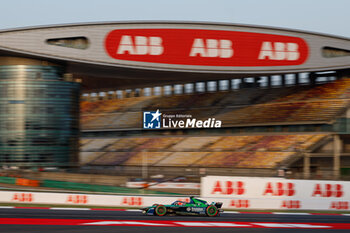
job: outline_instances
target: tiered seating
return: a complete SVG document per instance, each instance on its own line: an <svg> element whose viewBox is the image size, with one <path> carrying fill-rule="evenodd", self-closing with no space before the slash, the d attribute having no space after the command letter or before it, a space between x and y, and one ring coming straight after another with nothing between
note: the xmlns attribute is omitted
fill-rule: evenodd
<svg viewBox="0 0 350 233"><path fill-rule="evenodd" d="M79 162L81 165L88 164L95 159L100 156L104 153L106 152L80 152L80 158Z"/></svg>
<svg viewBox="0 0 350 233"><path fill-rule="evenodd" d="M287 158L298 152L309 148L328 136L325 134L317 135L288 135L266 136L228 136L206 137L163 137L159 138L155 137L149 138L143 137L139 137L115 139L105 139L83 140L88 142L82 146L83 150L81 156L82 163L86 163L94 165L115 165L138 166L145 164L152 166L163 166L228 167L251 168L272 168Z"/></svg>
<svg viewBox="0 0 350 233"><path fill-rule="evenodd" d="M221 150L225 151L227 150L234 151L242 148L250 143L256 142L258 140L264 136L228 136L224 137L220 137L222 138L208 147L212 150Z"/></svg>
<svg viewBox="0 0 350 233"><path fill-rule="evenodd" d="M137 146L138 146L144 143L148 140L150 140L147 138L123 138L112 144L107 148L106 147L106 151L130 151Z"/></svg>
<svg viewBox="0 0 350 233"><path fill-rule="evenodd" d="M334 82L328 83L312 88L302 91L280 98L274 101L281 102L288 102L292 101L309 100L329 99L344 98L349 98L349 94L350 94L348 90L350 87L350 79L342 79Z"/></svg>
<svg viewBox="0 0 350 233"><path fill-rule="evenodd" d="M86 144L91 142L93 139L80 139L79 144L80 148L81 147Z"/></svg>
<svg viewBox="0 0 350 233"><path fill-rule="evenodd" d="M88 164L91 165L105 165L103 166L110 165L119 165L128 160L128 159L136 154L136 152L109 152L105 153Z"/></svg>
<svg viewBox="0 0 350 233"><path fill-rule="evenodd" d="M141 109L147 109L151 110L160 109L163 113L170 110L179 113L177 109L181 109L181 113L191 114L198 119L205 119L212 117L222 120L224 126L244 124L244 125L307 121L329 121L346 108L349 102L346 98L350 98L350 83L349 79L344 79L329 83L324 84L314 87L309 86L268 89L249 88L233 91L227 91L212 93L198 93L168 96L137 97L91 102L81 102L81 117L82 129L96 129L141 128L142 113Z"/></svg>
<svg viewBox="0 0 350 233"><path fill-rule="evenodd" d="M193 100L193 95L176 95L172 96L164 96L156 98L149 107L150 107L153 109L170 109L180 107L184 105L186 105L191 104L192 98Z"/></svg>
<svg viewBox="0 0 350 233"><path fill-rule="evenodd" d="M207 154L206 152L175 152L170 155L166 157L166 158L155 164L155 166L189 166L189 165L194 163L199 160Z"/></svg>
<svg viewBox="0 0 350 233"><path fill-rule="evenodd" d="M299 149L303 143L313 137L312 135L284 135L280 136L273 136L273 140L270 141L268 145L266 145L260 144L261 148L266 147L267 152L268 151L283 151ZM259 147L256 149L259 150ZM324 135L321 136L324 137Z"/></svg>
<svg viewBox="0 0 350 233"><path fill-rule="evenodd" d="M241 168L272 168L276 166L276 165L284 160L290 156L294 154L294 152L254 152L249 156L245 159L239 162L236 166L236 167Z"/></svg>
<svg viewBox="0 0 350 233"><path fill-rule="evenodd" d="M146 166L151 166L160 161L166 157L167 157L173 152L138 152L123 164L123 165L130 166L141 166L144 164L148 165Z"/></svg>
<svg viewBox="0 0 350 233"><path fill-rule="evenodd" d="M193 166L206 167L235 167L237 163L247 156L248 156L252 153L249 152L212 152L207 155L207 156L193 164Z"/></svg>
<svg viewBox="0 0 350 233"><path fill-rule="evenodd" d="M283 103L278 103L255 105L240 109L231 111L214 117L223 120L225 126L231 125L246 124L256 124L277 122L281 123L286 122L311 121L330 121L346 108L348 101L346 100L326 100L322 101L305 102Z"/></svg>
<svg viewBox="0 0 350 233"><path fill-rule="evenodd" d="M151 138L145 143L137 147L136 150L140 151L145 150L164 150L169 147L180 142L182 140L184 140L184 137L166 137L164 138Z"/></svg>
<svg viewBox="0 0 350 233"><path fill-rule="evenodd" d="M191 137L187 138L173 146L171 149L177 151L186 151L197 150L203 148L203 147L216 141L219 140L220 137Z"/></svg>
<svg viewBox="0 0 350 233"><path fill-rule="evenodd" d="M313 145L327 136L328 135L320 134L318 135L313 135L301 143L299 145L298 149L306 149Z"/></svg>
<svg viewBox="0 0 350 233"><path fill-rule="evenodd" d="M119 118L114 119L114 120L111 124L111 128L141 128L142 126L142 113L140 112L127 112L124 114Z"/></svg>
<svg viewBox="0 0 350 233"><path fill-rule="evenodd" d="M116 139L112 139L106 138L104 139L96 139L92 140L88 143L84 144L81 148L82 151L103 151L103 148L116 142L118 140Z"/></svg>

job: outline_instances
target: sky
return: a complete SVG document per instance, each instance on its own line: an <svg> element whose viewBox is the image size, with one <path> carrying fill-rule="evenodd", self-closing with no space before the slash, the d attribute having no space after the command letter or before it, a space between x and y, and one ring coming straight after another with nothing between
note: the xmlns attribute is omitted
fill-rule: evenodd
<svg viewBox="0 0 350 233"><path fill-rule="evenodd" d="M67 24L87 22L126 21L162 20L171 21L184 21L219 22L239 24L247 24L278 27L303 30L336 35L350 38L350 0L0 0L0 29L57 24Z"/></svg>

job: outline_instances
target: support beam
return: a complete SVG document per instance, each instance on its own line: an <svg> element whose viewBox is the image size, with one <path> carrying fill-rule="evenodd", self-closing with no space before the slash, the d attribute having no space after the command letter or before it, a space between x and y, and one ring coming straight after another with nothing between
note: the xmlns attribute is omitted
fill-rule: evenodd
<svg viewBox="0 0 350 233"><path fill-rule="evenodd" d="M295 76L295 85L298 86L300 85L300 81L301 77L300 78L301 74L302 73L296 73Z"/></svg>
<svg viewBox="0 0 350 233"><path fill-rule="evenodd" d="M285 75L281 75L281 86L284 87L286 86L286 80L287 76Z"/></svg>
<svg viewBox="0 0 350 233"><path fill-rule="evenodd" d="M334 142L333 151L333 179L339 179L340 177L340 156L342 144L341 146L341 140L339 136L340 135L334 135L333 138L333 144Z"/></svg>
<svg viewBox="0 0 350 233"><path fill-rule="evenodd" d="M232 89L232 79L229 79L228 82L228 91L231 91Z"/></svg>
<svg viewBox="0 0 350 233"><path fill-rule="evenodd" d="M312 71L309 75L309 80L311 84L312 85L316 85L316 81L317 77L315 73L313 72Z"/></svg>
<svg viewBox="0 0 350 233"><path fill-rule="evenodd" d="M304 179L310 179L310 154L305 152L303 152L304 163L303 170Z"/></svg>

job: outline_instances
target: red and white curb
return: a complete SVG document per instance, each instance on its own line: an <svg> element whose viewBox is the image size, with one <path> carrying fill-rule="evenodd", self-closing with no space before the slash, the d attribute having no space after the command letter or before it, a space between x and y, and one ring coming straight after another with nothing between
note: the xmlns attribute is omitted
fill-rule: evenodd
<svg viewBox="0 0 350 233"><path fill-rule="evenodd" d="M14 206L0 206L0 209L35 209L56 210L83 210L104 211L121 211L136 212L140 212L140 210L138 209L130 209L110 208L79 208L59 207L34 207ZM251 212L231 211L224 211L224 213L239 214L265 214L286 215L324 215L345 216L350 216L350 214L334 213L312 213L292 212Z"/></svg>
<svg viewBox="0 0 350 233"><path fill-rule="evenodd" d="M350 223L316 223L312 222L302 223L286 222L288 223L272 222L223 222L189 221L151 221L129 220L97 220L75 219L55 219L21 218L0 218L0 224L13 225L69 225L92 226L136 226L159 227L211 227L234 228L280 228L287 229L285 228L296 229L350 229Z"/></svg>

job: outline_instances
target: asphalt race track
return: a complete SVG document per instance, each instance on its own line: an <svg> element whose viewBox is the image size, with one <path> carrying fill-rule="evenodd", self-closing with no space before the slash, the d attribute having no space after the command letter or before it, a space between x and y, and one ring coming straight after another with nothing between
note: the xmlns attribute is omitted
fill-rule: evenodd
<svg viewBox="0 0 350 233"><path fill-rule="evenodd" d="M270 232L309 232L350 232L350 215L346 216L336 215L315 215L293 214L256 214L252 213L246 214L228 213L224 213L219 217L212 218L197 216L166 216L162 217L154 216L144 216L138 211L110 211L80 210L68 209L64 210L58 209L53 210L43 209L22 209L0 208L0 233L15 232L37 233L40 232L67 232L71 233L94 232L147 232L145 233L164 232L170 233L177 232L191 232L195 233L218 232L251 232L255 233Z"/></svg>

